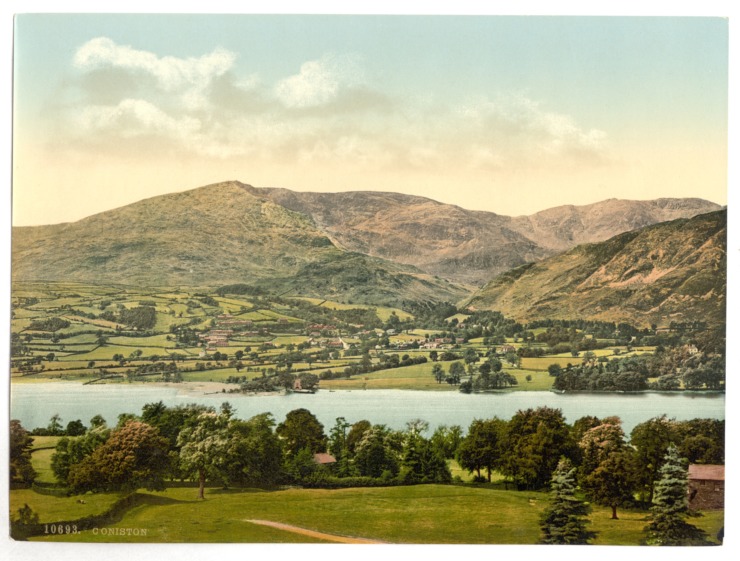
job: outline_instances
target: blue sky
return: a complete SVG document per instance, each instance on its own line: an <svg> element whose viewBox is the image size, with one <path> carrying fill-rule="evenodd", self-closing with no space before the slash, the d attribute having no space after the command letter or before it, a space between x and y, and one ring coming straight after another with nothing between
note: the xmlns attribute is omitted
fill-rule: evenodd
<svg viewBox="0 0 740 561"><path fill-rule="evenodd" d="M14 225L68 221L154 195L234 178L258 186L280 186L303 191L390 190L423 195L467 207L513 215L526 214L561 204L584 204L608 198L699 196L726 204L728 20L714 17L289 16L119 15L29 15L17 17L15 47Z"/></svg>

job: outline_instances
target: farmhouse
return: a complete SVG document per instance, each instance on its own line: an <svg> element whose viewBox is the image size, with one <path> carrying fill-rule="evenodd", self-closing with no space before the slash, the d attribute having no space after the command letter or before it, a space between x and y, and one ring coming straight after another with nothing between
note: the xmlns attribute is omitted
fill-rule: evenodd
<svg viewBox="0 0 740 561"><path fill-rule="evenodd" d="M330 465L336 463L335 457L330 454L326 453L315 453L313 456L314 460L317 464L324 465Z"/></svg>
<svg viewBox="0 0 740 561"><path fill-rule="evenodd" d="M688 479L689 507L693 510L715 510L724 508L724 465L709 465L689 464Z"/></svg>

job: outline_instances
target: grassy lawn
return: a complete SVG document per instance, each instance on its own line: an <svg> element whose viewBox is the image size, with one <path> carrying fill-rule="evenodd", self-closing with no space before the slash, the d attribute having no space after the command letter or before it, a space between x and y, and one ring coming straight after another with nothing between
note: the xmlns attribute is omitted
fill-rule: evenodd
<svg viewBox="0 0 740 561"><path fill-rule="evenodd" d="M519 384L511 390L522 391L549 391L552 387L554 379L545 371L539 371L522 368L514 369L505 368L506 372L514 375ZM527 375L531 376L531 381L526 380Z"/></svg>
<svg viewBox="0 0 740 561"><path fill-rule="evenodd" d="M393 543L534 544L539 540L539 519L549 502L547 493L507 491L482 487L423 485L410 487L360 488L333 490L292 489L276 491L207 489L205 501L197 501L195 488L173 488L161 493L146 493L146 503L132 509L113 527L147 529L147 535L142 537L93 535L90 530L75 536L50 536L36 539L53 541L232 542L307 542L312 540L289 532L253 525L246 520L256 519L280 522L331 534L369 538ZM646 525L646 511L619 511L619 520L611 520L611 509L595 506L590 516L590 529L599 532L594 544L607 545L639 545L643 538L642 528ZM86 505L77 504L74 498L33 497L26 491L12 491L11 503L14 507L27 503L42 515L42 522L67 518L84 510L88 513L113 502L116 495L86 495ZM713 512L690 521L714 536L722 523L723 512Z"/></svg>
<svg viewBox="0 0 740 561"><path fill-rule="evenodd" d="M335 490L231 491L207 490L205 501L197 501L194 488L176 488L152 495L151 503L131 509L115 527L147 529L147 536L138 539L147 542L171 541L176 542L244 542L263 541L272 542L309 541L304 537L281 531L256 526L245 521L251 519L271 520L332 534L369 538L396 543L536 543L539 533L538 519L546 503L546 495L541 493L520 493L454 486L426 485L424 486ZM134 541L138 538L94 535L89 531L76 536L55 536L41 539L53 541Z"/></svg>
<svg viewBox="0 0 740 561"><path fill-rule="evenodd" d="M55 453L55 449L43 449L34 451L31 456L31 462L33 467L37 474L36 481L42 483L58 483L51 469L51 456Z"/></svg>
<svg viewBox="0 0 740 561"><path fill-rule="evenodd" d="M320 386L324 389L402 389L425 390L457 390L457 386L452 386L446 383L438 384L432 374L432 362L385 370L356 376L349 379L322 380Z"/></svg>
<svg viewBox="0 0 740 561"><path fill-rule="evenodd" d="M113 493L88 494L83 496L59 497L41 494L29 489L10 490L9 496L10 512L14 514L25 504L29 505L35 513L39 514L39 521L43 523L78 519L88 516L105 512L120 498L119 494ZM84 503L77 502L82 499Z"/></svg>
<svg viewBox="0 0 740 561"><path fill-rule="evenodd" d="M567 366L567 364L576 365L580 365L582 362L582 358L569 356L567 358L563 356L548 356L544 357L526 357L521 359L521 366L523 369L532 370L546 371L550 364L557 364L563 368Z"/></svg>

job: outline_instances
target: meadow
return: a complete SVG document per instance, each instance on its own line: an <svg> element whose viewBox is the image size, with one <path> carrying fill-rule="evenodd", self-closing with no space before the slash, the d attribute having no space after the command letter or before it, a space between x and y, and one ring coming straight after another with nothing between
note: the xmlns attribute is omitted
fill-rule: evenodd
<svg viewBox="0 0 740 561"><path fill-rule="evenodd" d="M363 538L398 544L536 544L539 539L539 519L550 501L547 493L502 490L495 485L418 485L401 487L340 489L336 490L304 489L261 490L257 489L207 489L205 501L196 499L196 489L189 487L170 488L160 493L141 493L140 502L109 528L146 530L146 535L132 536L86 531L73 535L50 535L31 538L40 541L126 542L259 543L277 543L322 541L291 532L255 524L249 520L268 520L333 535ZM619 520L611 520L611 509L594 506L589 518L590 528L598 533L594 545L640 545L644 537L642 530L646 523L647 511L620 510ZM85 496L86 504L81 505L73 498L31 497L27 491L12 491L11 508L25 502L41 515L41 523L99 512L114 503L118 496L107 494ZM723 511L712 511L690 521L714 537L723 523Z"/></svg>

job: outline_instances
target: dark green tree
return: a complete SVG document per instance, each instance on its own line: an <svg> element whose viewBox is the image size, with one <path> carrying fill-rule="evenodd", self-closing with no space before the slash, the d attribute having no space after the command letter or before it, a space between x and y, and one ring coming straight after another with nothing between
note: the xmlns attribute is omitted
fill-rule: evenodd
<svg viewBox="0 0 740 561"><path fill-rule="evenodd" d="M430 442L418 432L408 432L405 439L402 462L401 479L407 483L449 483L451 479L451 474L444 458L440 452L432 446Z"/></svg>
<svg viewBox="0 0 740 561"><path fill-rule="evenodd" d="M50 436L60 436L64 434L61 421L61 416L56 412L50 419L50 421L47 427L47 434Z"/></svg>
<svg viewBox="0 0 740 561"><path fill-rule="evenodd" d="M487 470L487 480L491 482L491 473L501 465L502 455L501 447L506 427L506 422L497 418L486 420L475 419L469 427L467 435L462 439L457 452L457 460L461 467L471 473L475 471L478 478L482 477L481 470Z"/></svg>
<svg viewBox="0 0 740 561"><path fill-rule="evenodd" d="M462 362L457 361L450 364L449 369L449 373L447 377L447 382L451 384L459 384L462 376L465 374L465 368Z"/></svg>
<svg viewBox="0 0 740 561"><path fill-rule="evenodd" d="M361 420L352 425L347 436L347 449L350 456L354 456L357 446L361 441L364 436L365 432L372 428L372 424L367 420Z"/></svg>
<svg viewBox="0 0 740 561"><path fill-rule="evenodd" d="M84 435L80 437L74 438L63 437L57 444L55 451L51 458L51 468L56 478L61 482L67 484L70 471L74 465L78 464L93 453L96 448L106 442L110 435L110 430L105 427L105 424L92 428Z"/></svg>
<svg viewBox="0 0 740 561"><path fill-rule="evenodd" d="M324 431L324 427L312 413L303 407L292 411L287 414L285 421L279 424L277 428L277 434L281 438L286 454L293 455L304 449L309 449L311 453L326 452L327 441Z"/></svg>
<svg viewBox="0 0 740 561"><path fill-rule="evenodd" d="M22 425L20 421L15 419L10 421L9 432L10 482L21 482L25 484L30 484L34 479L36 475L31 463L31 448L33 443L33 439L30 434Z"/></svg>
<svg viewBox="0 0 740 561"><path fill-rule="evenodd" d="M617 509L634 501L634 495L637 484L637 473L635 468L634 455L630 448L625 447L610 454L602 460L595 470L586 477L584 483L584 488L592 501L598 504L610 507L612 511L611 519L618 520Z"/></svg>
<svg viewBox="0 0 740 561"><path fill-rule="evenodd" d="M640 476L640 489L643 500L647 502L652 502L655 482L659 479L659 471L663 463L669 445L676 440L676 421L668 418L665 414L648 420L635 426L630 434L630 443L636 450L636 457L637 469Z"/></svg>
<svg viewBox="0 0 740 561"><path fill-rule="evenodd" d="M647 543L653 545L675 546L690 545L706 544L706 533L685 521L689 514L688 503L688 476L685 460L679 457L678 450L674 444L670 444L659 472L660 478L655 484L651 512L651 521L644 529L647 535Z"/></svg>
<svg viewBox="0 0 740 561"><path fill-rule="evenodd" d="M444 381L445 377L444 369L442 365L438 363L435 363L432 368L432 373L434 377L438 384L440 384Z"/></svg>
<svg viewBox="0 0 740 561"><path fill-rule="evenodd" d="M333 455L337 462L336 469L336 473L341 477L350 475L351 469L349 458L350 455L347 442L348 438L348 430L351 426L344 417L338 417L330 432L328 443L328 450Z"/></svg>
<svg viewBox="0 0 740 561"><path fill-rule="evenodd" d="M281 444L274 430L275 422L271 414L265 413L253 417L247 420L230 419L227 432L228 441L222 469L220 474L225 483L246 485L269 486L277 482L280 476L283 461Z"/></svg>
<svg viewBox="0 0 740 561"><path fill-rule="evenodd" d="M549 482L561 456L572 458L577 455L576 451L577 447L560 410L547 407L540 407L517 412L508 423L508 430L502 449L503 461L501 467L502 473L512 478L519 488L534 489L544 487Z"/></svg>
<svg viewBox="0 0 740 561"><path fill-rule="evenodd" d="M586 518L590 511L590 507L575 496L576 487L575 470L568 460L561 460L553 474L551 482L551 504L540 521L541 534L541 544L560 544L564 545L587 544L596 536L595 532L587 530L588 519Z"/></svg>
<svg viewBox="0 0 740 561"><path fill-rule="evenodd" d="M66 431L65 431L67 436L79 436L84 435L87 429L84 425L81 420L77 420L71 421L67 424Z"/></svg>
<svg viewBox="0 0 740 561"><path fill-rule="evenodd" d="M430 439L432 446L439 450L443 457L449 459L454 458L462 441L462 428L458 425L446 426L448 425L440 425L435 430Z"/></svg>

